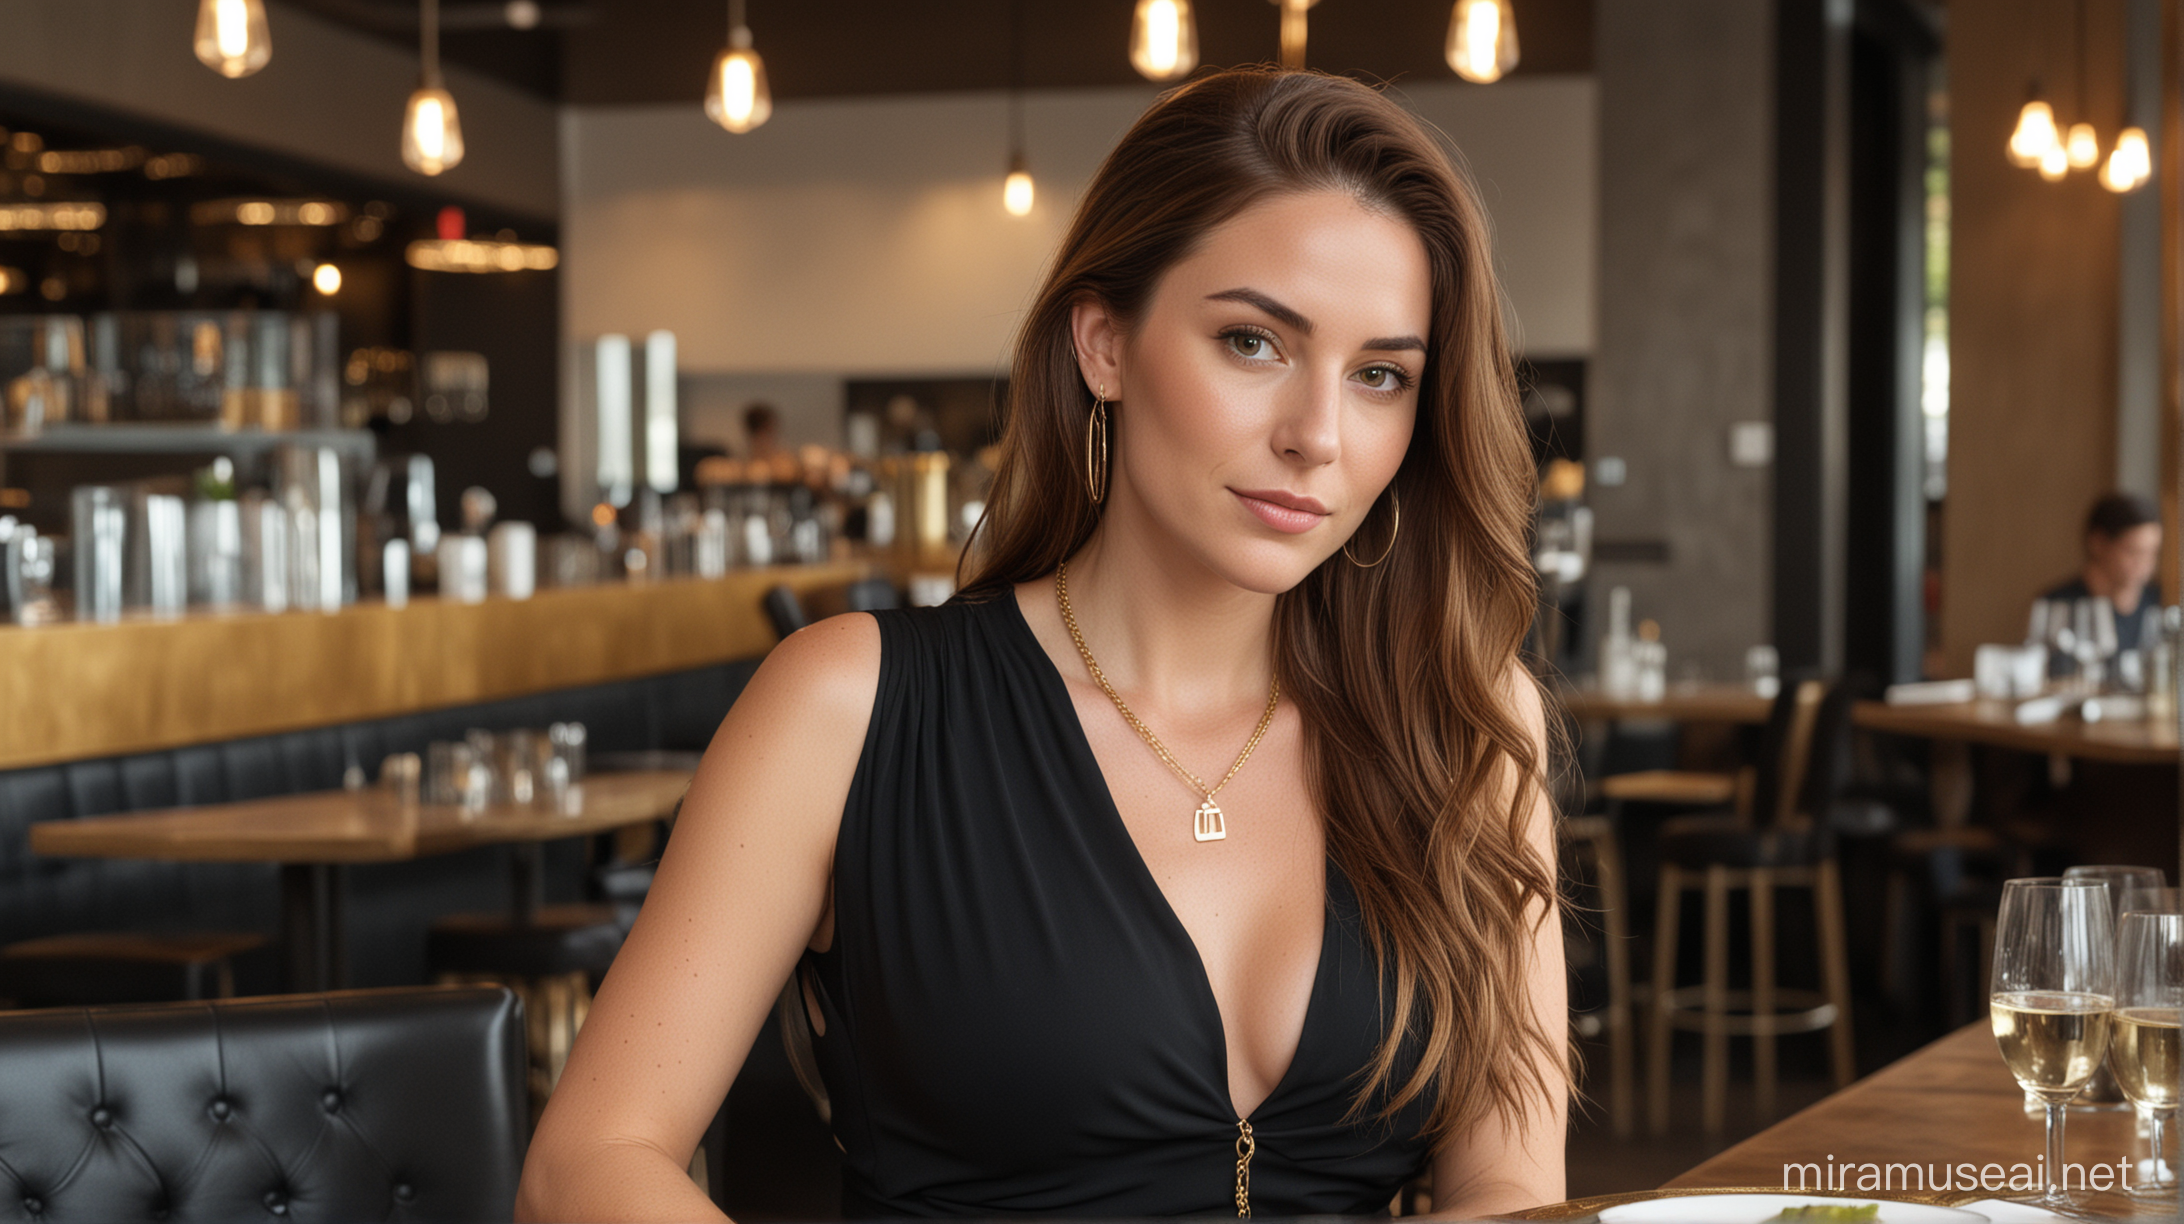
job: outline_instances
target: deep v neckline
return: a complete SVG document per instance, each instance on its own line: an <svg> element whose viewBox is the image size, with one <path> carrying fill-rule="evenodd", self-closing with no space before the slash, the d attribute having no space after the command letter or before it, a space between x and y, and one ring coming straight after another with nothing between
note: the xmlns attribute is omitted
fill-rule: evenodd
<svg viewBox="0 0 2184 1224"><path fill-rule="evenodd" d="M1322 1009L1321 991L1328 981L1327 961L1334 943L1330 861L1323 854L1320 942L1304 1014L1287 1064L1264 1097L1249 1114L1237 1109L1229 1072L1229 1035L1202 951L1152 871L1120 811L1062 674L1031 627L1013 587L1004 594L1013 631L1020 634L1021 644L1036 660L1037 681L1062 714L1065 747L1096 782L1098 819L1103 834L1117 842L1116 855L1135 884L1152 898L1154 920L1166 927L1170 938L1179 942L1194 970L1202 1021L1209 1021L1218 1049L1217 1077L1221 1105L1240 1121L1265 1114L1291 1084L1305 1055L1315 1017Z"/></svg>

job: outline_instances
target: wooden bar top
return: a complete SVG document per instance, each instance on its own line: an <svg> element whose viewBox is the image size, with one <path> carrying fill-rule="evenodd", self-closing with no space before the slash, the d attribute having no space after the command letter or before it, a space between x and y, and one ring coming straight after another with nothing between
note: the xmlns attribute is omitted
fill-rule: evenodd
<svg viewBox="0 0 2184 1224"><path fill-rule="evenodd" d="M2012 716L2010 703L1981 700L1963 703L1893 706L1878 702L1861 702L1854 708L1854 722L1866 729L1929 739L1973 743L2037 753L2122 763L2178 766L2179 743L2174 725L2153 720L2122 720L2087 723L2073 716L2042 724L2019 725Z"/></svg>
<svg viewBox="0 0 2184 1224"><path fill-rule="evenodd" d="M2039 1161L2045 1153L2043 1122L2022 1110L2023 1094L2004 1065L1987 1022L1977 1023L1959 1030L1757 1134L1666 1183L1666 1188L1783 1187L1786 1174L1794 1191L1800 1165L1854 1166L1842 1193L1857 1194L1865 1166L1911 1165L1923 1176L1948 1170L1952 1181L1964 1175L1959 1165L2010 1167ZM2098 1113L2070 1112L2065 1129L2065 1161L2085 1167L2104 1162L2113 1177L2118 1159L2129 1162L2137 1150L2134 1113L2124 1110ZM2117 1192L2085 1193L2072 1184L2072 1193L2086 1209L2117 1219L2175 1219L2176 1202L2143 1202ZM1943 1194L1950 1201L1965 1203L2010 1194L1950 1185ZM1936 1185L1906 1186L1900 1169L1892 1189L1935 1190Z"/></svg>
<svg viewBox="0 0 2184 1224"><path fill-rule="evenodd" d="M763 654L776 639L761 606L765 591L780 583L799 591L867 577L870 566L857 562L734 571L720 579L681 578L542 590L526 600L495 598L473 605L422 597L399 609L373 601L329 613L197 612L175 619L136 618L113 624L0 625L0 769L181 746L362 720L699 667Z"/></svg>
<svg viewBox="0 0 2184 1224"><path fill-rule="evenodd" d="M136 858L157 860L326 864L401 861L485 845L548 840L607 831L669 816L693 778L687 770L598 773L582 781L581 805L566 814L527 806L494 806L469 814L456 805L397 805L392 796L376 788L284 796L241 802L31 824L28 841L34 853L60 857Z"/></svg>

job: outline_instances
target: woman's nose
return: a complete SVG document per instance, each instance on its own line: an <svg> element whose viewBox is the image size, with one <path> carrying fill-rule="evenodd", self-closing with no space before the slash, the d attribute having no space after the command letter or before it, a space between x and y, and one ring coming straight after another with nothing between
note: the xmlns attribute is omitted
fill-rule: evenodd
<svg viewBox="0 0 2184 1224"><path fill-rule="evenodd" d="M1291 462L1312 466L1333 462L1340 455L1341 377L1339 372L1326 375L1314 374L1293 381L1285 396L1273 441L1277 450Z"/></svg>

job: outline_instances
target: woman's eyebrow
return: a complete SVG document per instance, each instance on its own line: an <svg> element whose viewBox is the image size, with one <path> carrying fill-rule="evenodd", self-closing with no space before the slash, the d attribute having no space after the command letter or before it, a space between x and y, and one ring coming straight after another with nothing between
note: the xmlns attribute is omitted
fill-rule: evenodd
<svg viewBox="0 0 2184 1224"><path fill-rule="evenodd" d="M1365 350L1378 351L1416 350L1422 353L1427 349L1423 340L1416 336L1407 335L1398 337L1375 338L1366 342L1360 347Z"/></svg>
<svg viewBox="0 0 2184 1224"><path fill-rule="evenodd" d="M1207 295L1207 300L1221 300L1241 302L1255 307L1282 323L1307 336L1313 332L1313 324L1299 312L1254 289L1246 288L1236 288Z"/></svg>
<svg viewBox="0 0 2184 1224"><path fill-rule="evenodd" d="M1307 336L1313 333L1313 323L1297 311L1256 290L1248 288L1236 288L1207 295L1207 300L1235 301L1253 306L1280 322ZM1424 341L1415 335L1371 339L1361 346L1362 350L1375 351L1427 350Z"/></svg>

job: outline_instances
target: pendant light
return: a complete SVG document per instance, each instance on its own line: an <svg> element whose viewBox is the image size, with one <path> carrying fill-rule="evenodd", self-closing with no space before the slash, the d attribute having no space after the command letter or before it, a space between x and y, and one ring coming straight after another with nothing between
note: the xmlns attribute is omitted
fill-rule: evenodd
<svg viewBox="0 0 2184 1224"><path fill-rule="evenodd" d="M1281 66L1287 69L1303 69L1306 65L1307 27L1307 12L1319 0L1269 0L1281 10L1280 30Z"/></svg>
<svg viewBox="0 0 2184 1224"><path fill-rule="evenodd" d="M1003 202L1006 212L1017 217L1028 216L1034 204L1035 190L1025 153L1023 110L1023 57L1021 23L1021 0L1012 0L1010 9L1011 79L1009 99L1009 133L1010 149L1009 168L1004 183Z"/></svg>
<svg viewBox="0 0 2184 1224"><path fill-rule="evenodd" d="M194 37L194 54L208 67L230 79L245 77L263 69L270 57L270 43L263 0L201 0Z"/></svg>
<svg viewBox="0 0 2184 1224"><path fill-rule="evenodd" d="M2109 190L2120 194L2137 190L2151 179L2150 145L2145 131L2134 124L2120 132L2100 176L2102 185Z"/></svg>
<svg viewBox="0 0 2184 1224"><path fill-rule="evenodd" d="M1457 0L1453 8L1445 50L1446 60L1462 79L1488 85L1498 80L1517 65L1520 56L1511 0Z"/></svg>
<svg viewBox="0 0 2184 1224"><path fill-rule="evenodd" d="M2074 48L2076 63L2073 83L2074 121L2068 129L2063 141L2068 168L2072 170L2093 169L2100 161L2097 135L2092 125L2085 121L2085 83L2090 71L2087 62L2088 48L2085 27L2086 16L2084 0L2076 0L2074 7Z"/></svg>
<svg viewBox="0 0 2184 1224"><path fill-rule="evenodd" d="M2070 166L2067 150L2060 140L2052 140L2041 155L2037 167L2042 178L2050 182L2060 181L2069 174Z"/></svg>
<svg viewBox="0 0 2184 1224"><path fill-rule="evenodd" d="M730 42L716 57L709 77L704 106L707 117L730 133L746 133L768 121L771 111L770 92L762 59L753 48L751 32L745 22L743 0L729 0Z"/></svg>
<svg viewBox="0 0 2184 1224"><path fill-rule="evenodd" d="M2100 160L2097 137L2092 124L2079 122L2070 126L2065 142L2065 155L2069 168L2073 170L2084 170L2096 166Z"/></svg>
<svg viewBox="0 0 2184 1224"><path fill-rule="evenodd" d="M403 132L402 155L405 165L422 175L437 175L460 164L465 152L456 105L441 79L438 52L438 0L422 0L421 27L422 75L420 85L407 102Z"/></svg>
<svg viewBox="0 0 2184 1224"><path fill-rule="evenodd" d="M1142 76L1155 81L1173 80L1185 76L1196 66L1198 56L1195 20L1189 0L1138 0L1134 14L1129 56L1131 64Z"/></svg>
<svg viewBox="0 0 2184 1224"><path fill-rule="evenodd" d="M2008 158L2013 165L2023 168L2038 168L2050 147L2059 147L2060 141L2052 109L2039 95L2036 84L2032 96L2022 107L2018 122L2008 142Z"/></svg>

